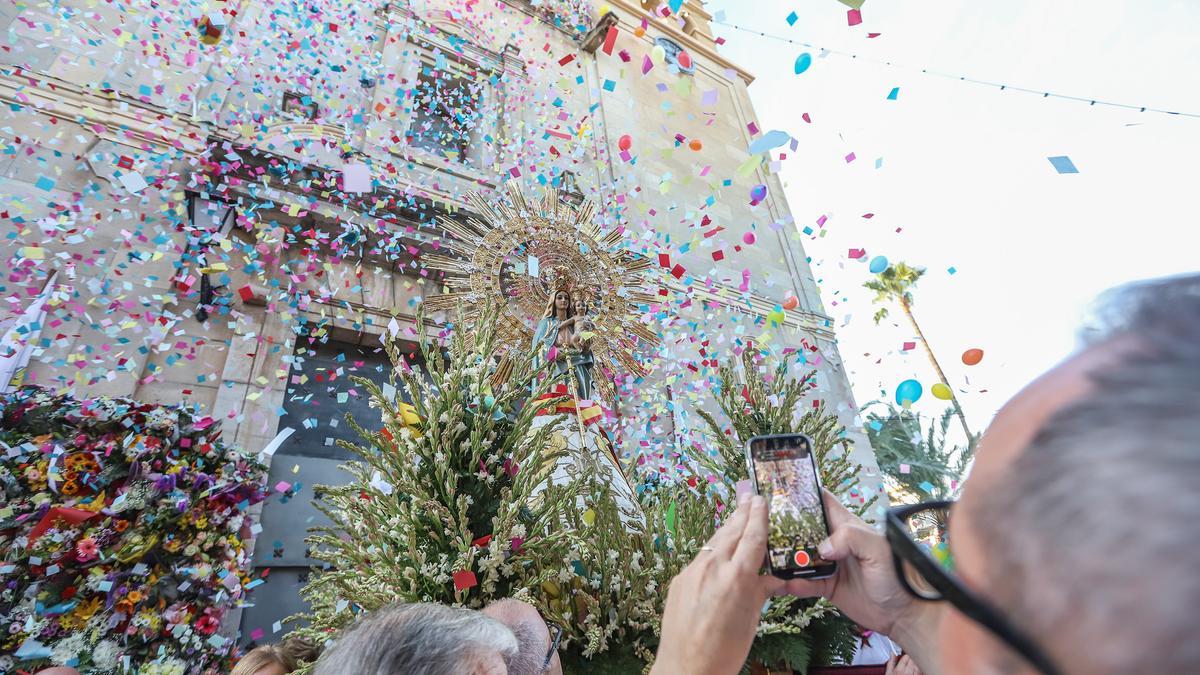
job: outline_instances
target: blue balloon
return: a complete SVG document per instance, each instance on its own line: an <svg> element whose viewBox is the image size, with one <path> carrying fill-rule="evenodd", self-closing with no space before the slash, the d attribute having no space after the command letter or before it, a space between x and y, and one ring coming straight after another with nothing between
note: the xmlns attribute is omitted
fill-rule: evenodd
<svg viewBox="0 0 1200 675"><path fill-rule="evenodd" d="M922 385L916 379L910 379L902 382L897 386L895 393L895 399L898 405L904 405L906 400L909 404L917 402L923 393Z"/></svg>
<svg viewBox="0 0 1200 675"><path fill-rule="evenodd" d="M876 256L869 262L869 271L872 273L877 274L882 272L887 269L889 263L886 257L882 256Z"/></svg>
<svg viewBox="0 0 1200 675"><path fill-rule="evenodd" d="M800 74L808 70L812 63L812 58L810 53L804 52L797 57L794 67L795 74Z"/></svg>
<svg viewBox="0 0 1200 675"><path fill-rule="evenodd" d="M780 130L771 130L750 144L748 150L750 154L757 154L783 145L788 142L791 138L787 132Z"/></svg>

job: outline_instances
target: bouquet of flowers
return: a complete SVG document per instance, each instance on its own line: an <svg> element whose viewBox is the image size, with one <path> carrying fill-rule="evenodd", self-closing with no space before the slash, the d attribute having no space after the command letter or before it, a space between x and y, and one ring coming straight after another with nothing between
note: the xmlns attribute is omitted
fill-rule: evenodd
<svg viewBox="0 0 1200 675"><path fill-rule="evenodd" d="M228 670L234 641L217 633L225 612L241 598L249 582L244 573L249 552L243 546L250 530L249 507L265 498L263 465L220 442L219 423L189 407L146 404L128 399L103 397L80 399L29 386L0 397L0 619L0 673L63 663L87 672L197 673Z"/></svg>

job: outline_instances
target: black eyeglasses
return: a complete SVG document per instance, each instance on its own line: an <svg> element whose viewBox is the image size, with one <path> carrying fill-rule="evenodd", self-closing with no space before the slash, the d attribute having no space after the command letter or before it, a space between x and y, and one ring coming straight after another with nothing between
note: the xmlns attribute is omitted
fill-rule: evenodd
<svg viewBox="0 0 1200 675"><path fill-rule="evenodd" d="M887 512L886 535L891 547L897 575L901 583L910 594L923 601L947 601L966 616L989 630L1045 675L1059 675L1059 671L1039 648L990 604L966 587L954 573L953 558L948 547L948 530L953 501L935 501L893 508Z"/></svg>
<svg viewBox="0 0 1200 675"><path fill-rule="evenodd" d="M549 671L552 660L557 650L563 634L563 628L554 624L547 623L547 628L551 631L552 635L551 643L546 655L540 672L544 673Z"/></svg>

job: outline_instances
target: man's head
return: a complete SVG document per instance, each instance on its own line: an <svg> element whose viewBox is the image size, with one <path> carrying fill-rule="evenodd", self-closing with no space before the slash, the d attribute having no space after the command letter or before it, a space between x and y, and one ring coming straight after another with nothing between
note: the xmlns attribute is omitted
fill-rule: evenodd
<svg viewBox="0 0 1200 675"><path fill-rule="evenodd" d="M546 656L550 653L553 646L549 628L539 613L532 605L512 599L503 599L483 608L482 613L497 619L512 630L518 642L518 653L508 660L508 675L541 675L544 671L548 675L563 675L557 651L553 653L550 662L546 665Z"/></svg>
<svg viewBox="0 0 1200 675"><path fill-rule="evenodd" d="M318 662L314 675L387 675L394 673L421 675L539 675L544 672L562 675L556 653L548 670L542 668L551 645L548 628L535 608L514 600L501 600L480 611L448 607L431 603L396 604L372 612L346 631Z"/></svg>
<svg viewBox="0 0 1200 675"><path fill-rule="evenodd" d="M1110 295L1098 316L1100 325L1084 334L1086 348L1025 388L999 412L980 443L977 461L955 512L950 535L959 575L1028 635L1067 673L1200 672L1200 643L1191 638L1200 601L1200 491L1195 486L1200 477L1200 275L1134 285ZM941 629L946 672L1019 672L1027 666L957 612L948 612Z"/></svg>
<svg viewBox="0 0 1200 675"><path fill-rule="evenodd" d="M339 637L318 662L313 675L390 675L394 673L406 673L414 675L507 675L506 663L518 653L518 641L509 628L499 621L476 611L428 603L393 605L371 612Z"/></svg>

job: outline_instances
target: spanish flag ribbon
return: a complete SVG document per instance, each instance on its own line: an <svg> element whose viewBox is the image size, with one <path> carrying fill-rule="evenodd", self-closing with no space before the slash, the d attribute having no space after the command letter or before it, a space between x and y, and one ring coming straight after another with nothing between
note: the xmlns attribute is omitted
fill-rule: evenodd
<svg viewBox="0 0 1200 675"><path fill-rule="evenodd" d="M559 399L551 405L547 404L538 411L537 415L575 414L576 410L576 403L565 384L557 384L549 391L536 399L540 402L547 402ZM579 415L586 427L604 420L604 410L598 403L585 399L579 401Z"/></svg>

